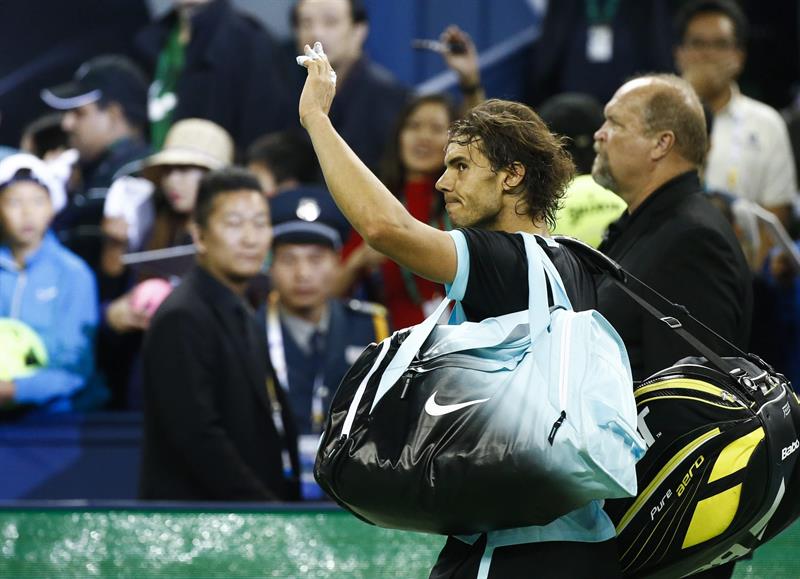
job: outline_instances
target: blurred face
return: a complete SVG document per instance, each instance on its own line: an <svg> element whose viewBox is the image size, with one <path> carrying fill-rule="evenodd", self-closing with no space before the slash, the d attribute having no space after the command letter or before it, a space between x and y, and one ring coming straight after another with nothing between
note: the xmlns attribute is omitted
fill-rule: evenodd
<svg viewBox="0 0 800 579"><path fill-rule="evenodd" d="M456 227L475 227L487 229L493 229L504 209L503 198L503 181L505 171L493 172L489 162L475 143L463 146L452 141L447 147L445 154L445 171L436 184L436 188L444 195L445 209Z"/></svg>
<svg viewBox="0 0 800 579"><path fill-rule="evenodd" d="M2 231L4 241L14 248L29 248L37 246L41 241L48 227L53 216L53 208L48 190L33 181L17 181L0 190L0 231Z"/></svg>
<svg viewBox="0 0 800 579"><path fill-rule="evenodd" d="M62 120L62 127L68 135L70 146L75 148L79 151L81 159L85 161L91 161L97 158L117 139L118 127L118 120L112 107L100 108L95 102L80 107L66 111Z"/></svg>
<svg viewBox="0 0 800 579"><path fill-rule="evenodd" d="M592 176L597 183L618 194L630 204L628 193L635 184L638 178L650 164L650 153L653 146L653 137L647 135L643 120L643 109L646 96L646 82L635 80L623 85L604 108L605 122L594 134L596 155L592 169Z"/></svg>
<svg viewBox="0 0 800 579"><path fill-rule="evenodd" d="M195 206L200 181L206 171L200 168L191 166L169 166L165 171L160 181L161 188L170 205L177 214L188 214L192 212Z"/></svg>
<svg viewBox="0 0 800 579"><path fill-rule="evenodd" d="M334 68L349 65L360 57L363 44L366 38L367 28L365 23L357 24L353 22L350 2L346 0L299 0L297 7L297 27L295 31L298 52L302 53L304 45L312 46L317 41L321 42L331 64Z"/></svg>
<svg viewBox="0 0 800 579"><path fill-rule="evenodd" d="M313 309L325 304L332 294L333 284L339 268L339 258L337 253L332 249L322 245L281 243L274 249L271 270L271 278L275 289L279 292L281 303L291 311L300 312Z"/></svg>
<svg viewBox="0 0 800 579"><path fill-rule="evenodd" d="M201 262L214 277L230 285L242 285L259 273L268 253L272 237L272 231L267 203L260 191L246 190L238 190L220 194L214 199L211 213L205 227L198 227L195 233L195 241Z"/></svg>
<svg viewBox="0 0 800 579"><path fill-rule="evenodd" d="M450 118L447 108L443 104L430 102L422 104L415 109L407 119L399 135L399 145L402 164L405 168L409 178L416 178L441 171L444 160L444 150L447 144Z"/></svg>
<svg viewBox="0 0 800 579"><path fill-rule="evenodd" d="M262 163L249 163L248 168L258 179L264 194L269 200L278 194L278 185L274 174L267 166Z"/></svg>
<svg viewBox="0 0 800 579"><path fill-rule="evenodd" d="M736 44L735 27L733 21L725 15L717 13L700 13L689 21L682 43L675 51L676 64L679 71L693 86L702 99L711 99L721 92L727 90L731 82L735 80L741 72L744 62L744 53Z"/></svg>

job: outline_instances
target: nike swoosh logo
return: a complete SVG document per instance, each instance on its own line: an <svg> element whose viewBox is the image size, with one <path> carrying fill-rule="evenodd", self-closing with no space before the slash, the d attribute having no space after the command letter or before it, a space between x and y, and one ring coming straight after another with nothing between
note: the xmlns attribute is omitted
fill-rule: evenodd
<svg viewBox="0 0 800 579"><path fill-rule="evenodd" d="M479 399L455 404L440 405L435 401L436 391L426 400L424 409L430 416L442 416L462 409L474 405L488 401L490 398Z"/></svg>

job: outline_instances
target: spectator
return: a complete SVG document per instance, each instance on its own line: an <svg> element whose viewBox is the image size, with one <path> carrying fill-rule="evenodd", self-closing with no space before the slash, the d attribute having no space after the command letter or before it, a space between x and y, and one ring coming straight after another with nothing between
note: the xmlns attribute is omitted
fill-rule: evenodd
<svg viewBox="0 0 800 579"><path fill-rule="evenodd" d="M296 40L296 47L301 55L305 44L311 45L321 40L337 73L337 97L331 112L331 120L338 131L363 161L372 168L377 167L397 116L409 96L409 91L397 83L390 73L370 60L363 52L363 46L368 34L368 15L362 0L298 0L291 11L291 22ZM296 92L292 102L296 103L305 79L304 71L294 68L296 83Z"/></svg>
<svg viewBox="0 0 800 579"><path fill-rule="evenodd" d="M23 131L20 147L22 151L29 153L45 161L49 161L56 158L68 149L69 145L68 135L62 126L62 113L49 113L37 119L28 125Z"/></svg>
<svg viewBox="0 0 800 579"><path fill-rule="evenodd" d="M36 357L41 368L0 379L0 418L13 406L18 411L38 407L45 412L55 412L99 406L105 399L103 387L97 382L89 383L94 371L93 341L98 321L97 289L92 273L83 261L62 246L48 228L54 214L65 202L63 187L42 161L29 154L15 154L0 161L0 316L24 323L40 337L43 344ZM4 344L0 349L6 352L15 344Z"/></svg>
<svg viewBox="0 0 800 579"><path fill-rule="evenodd" d="M140 497L153 500L185 500L262 501L294 499L298 497L296 474L298 468L293 420L283 389L277 383L269 364L266 340L243 296L247 281L259 271L269 249L272 234L267 202L254 175L239 169L225 169L207 174L201 183L194 212L194 238L198 251L197 266L175 289L155 315L145 340L144 357L145 409L143 459L140 482Z"/></svg>
<svg viewBox="0 0 800 579"><path fill-rule="evenodd" d="M283 191L317 183L321 180L319 168L313 148L305 135L299 131L290 130L282 132L267 134L256 140L247 151L247 168L258 177L265 195L270 200Z"/></svg>
<svg viewBox="0 0 800 579"><path fill-rule="evenodd" d="M599 249L670 300L687 307L700 321L741 348L746 347L750 327L752 292L749 268L730 224L702 193L697 170L702 163L708 146L702 107L690 85L673 75L657 75L638 78L623 85L605 108L605 123L595 134L596 157L591 174L598 183L619 195L629 205L622 217L609 226L608 234ZM606 278L598 288L598 307L621 335L627 347L634 380L641 380L687 356L697 354L683 340L633 304L627 295ZM722 344L710 343L722 352L726 352Z"/></svg>
<svg viewBox="0 0 800 579"><path fill-rule="evenodd" d="M603 108L592 96L576 93L566 93L549 98L537 111L553 132L566 138L565 146L575 162L577 175L571 182L556 215L556 226L553 233L577 238L597 248L608 225L622 214L626 207L622 199L596 183L590 174L594 159L593 134L603 123Z"/></svg>
<svg viewBox="0 0 800 579"><path fill-rule="evenodd" d="M160 19L141 30L134 41L146 69L154 75L149 94L149 113L152 141L155 150L161 149L171 123L184 118L195 117L211 120L226 129L232 136L238 147L248 147L258 136L285 128L293 108L289 106L284 69L280 65L280 49L267 30L252 18L236 11L228 0L172 0L173 10Z"/></svg>
<svg viewBox="0 0 800 579"><path fill-rule="evenodd" d="M273 251L270 272L274 290L260 317L265 320L270 349L270 358L280 383L287 391L300 436L301 488L303 499L319 500L325 497L312 476L317 446L332 395L344 375L366 346L389 336L385 307L355 300L344 303L333 298L334 282L340 266L341 226L344 219L324 189L315 197L300 189L280 194L271 204L274 228Z"/></svg>
<svg viewBox="0 0 800 579"><path fill-rule="evenodd" d="M687 4L676 18L680 41L675 51L677 68L702 99L708 103L715 117L711 138L711 148L704 176L708 189L727 192L756 202L775 213L785 225L789 223L792 204L796 197L797 185L794 161L787 127L780 115L769 106L741 94L736 82L744 66L747 22L743 13L735 2L727 0L699 0Z"/></svg>
<svg viewBox="0 0 800 579"><path fill-rule="evenodd" d="M600 102L606 102L625 79L640 72L649 70L664 71L672 69L671 47L672 41L670 28L663 23L669 21L668 1L664 0L560 0L548 2L539 37L532 47L531 73L527 74L526 101L537 106L553 95L568 92L577 92L591 95Z"/></svg>
<svg viewBox="0 0 800 579"><path fill-rule="evenodd" d="M53 227L65 245L85 260L94 271L98 271L102 238L100 228L105 195L115 175L123 166L146 155L148 150L143 138L146 119L146 81L140 70L126 58L114 54L95 58L83 64L68 83L43 90L41 94L43 100L51 107L65 111L61 125L68 135L70 145L79 151L80 184L70 194L67 206L55 219ZM101 296L103 290L101 278Z"/></svg>
<svg viewBox="0 0 800 579"><path fill-rule="evenodd" d="M147 328L156 305L149 300L141 300L137 297L144 279L159 276L175 282L185 271L187 257L177 260L156 260L151 264L141 263L133 273L122 262L123 255L130 250L156 250L191 244L190 221L196 202L200 180L208 171L229 166L233 160L233 142L225 130L210 121L199 119L184 119L171 126L163 150L143 160L140 172L148 189L140 192L141 180L122 176L119 191L116 182L108 200L105 213L110 213L110 205L119 205L122 215L115 213L104 218L103 229L105 236L101 263L103 273L109 281L114 280L116 286L105 296L107 303L98 354L100 366L105 372L112 387L114 407L141 407L140 376L136 362L141 344L141 331ZM138 195L141 203L134 207L133 198ZM126 196L121 202L117 202L117 195Z"/></svg>
<svg viewBox="0 0 800 579"><path fill-rule="evenodd" d="M455 110L446 96L436 94L417 97L411 100L400 114L382 164L382 180L388 189L393 192L415 218L441 229L451 229L451 223L445 210L443 197L435 188L435 183L444 166L444 151L448 137L448 128L456 116ZM438 304L444 296L441 285L415 275L393 261L388 261L367 245L356 235L348 244L346 261L337 285L339 295L346 294L354 283L376 268L380 268L381 302L388 308L392 325L398 328L407 327L421 322Z"/></svg>

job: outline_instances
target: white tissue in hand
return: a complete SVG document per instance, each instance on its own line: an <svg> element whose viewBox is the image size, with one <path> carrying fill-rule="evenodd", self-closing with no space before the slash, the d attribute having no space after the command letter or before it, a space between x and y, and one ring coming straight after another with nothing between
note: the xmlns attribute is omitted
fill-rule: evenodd
<svg viewBox="0 0 800 579"><path fill-rule="evenodd" d="M124 218L128 225L128 241L129 249L133 250L138 249L143 241L143 236L151 226L154 218L154 208L150 200L154 191L153 183L146 179L129 176L125 176L115 179L107 193L104 205L104 217Z"/></svg>
<svg viewBox="0 0 800 579"><path fill-rule="evenodd" d="M300 55L296 57L297 64L301 66L305 66L305 63L312 60L321 60L325 54L321 42L316 42L313 48L307 47L304 52L304 55ZM335 71L331 70L330 73L330 79L333 84L336 85L337 77Z"/></svg>

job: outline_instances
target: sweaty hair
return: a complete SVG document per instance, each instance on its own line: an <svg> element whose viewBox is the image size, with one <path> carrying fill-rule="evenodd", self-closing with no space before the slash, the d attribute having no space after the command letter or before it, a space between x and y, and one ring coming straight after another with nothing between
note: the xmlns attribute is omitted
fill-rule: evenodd
<svg viewBox="0 0 800 579"><path fill-rule="evenodd" d="M263 165L272 172L278 185L292 179L302 183L312 183L319 180L319 168L317 159L312 146L306 136L298 131L290 130L272 133L259 137L249 148L246 155L248 163Z"/></svg>
<svg viewBox="0 0 800 579"><path fill-rule="evenodd" d="M665 131L672 131L675 136L675 151L688 161L698 166L702 165L708 149L708 136L704 111L699 99L689 83L681 78L671 74L655 74L642 77L654 80L653 89L643 106L643 121L645 129L649 134Z"/></svg>
<svg viewBox="0 0 800 579"><path fill-rule="evenodd" d="M193 214L193 219L201 229L206 227L213 209L214 201L219 196L236 191L249 190L261 193L261 188L257 177L249 171L239 167L228 167L207 173L201 180L198 190L196 203Z"/></svg>
<svg viewBox="0 0 800 579"><path fill-rule="evenodd" d="M575 172L574 164L566 150L563 138L553 135L538 115L529 107L519 103L495 99L490 99L473 108L461 119L452 124L448 141L462 146L474 144L489 161L492 171L513 170L513 164L518 163L524 167L524 177L520 185L511 193L521 195L516 210L519 215L528 215L532 221L543 219L551 228L555 226L555 214L567 187Z"/></svg>
<svg viewBox="0 0 800 579"><path fill-rule="evenodd" d="M694 17L703 14L720 14L729 18L733 22L735 40L738 47L743 48L747 42L748 32L748 22L745 14L738 4L731 0L694 0L684 5L678 12L675 18L675 24L676 38L683 41L689 24Z"/></svg>

